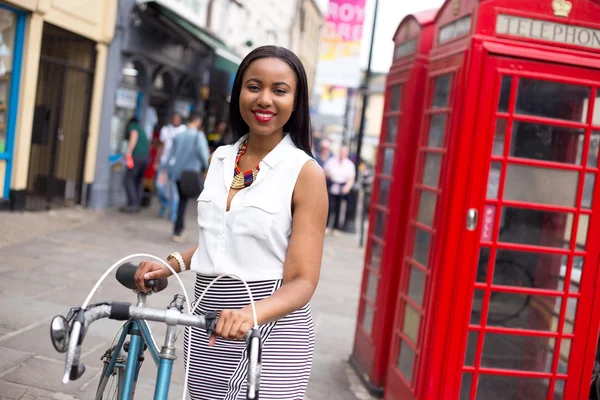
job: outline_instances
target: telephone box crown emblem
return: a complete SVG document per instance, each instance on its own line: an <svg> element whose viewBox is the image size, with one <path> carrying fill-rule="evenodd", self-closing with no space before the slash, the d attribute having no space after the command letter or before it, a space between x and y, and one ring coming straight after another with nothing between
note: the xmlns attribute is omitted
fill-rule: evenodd
<svg viewBox="0 0 600 400"><path fill-rule="evenodd" d="M571 11L573 6L571 2L567 0L553 0L552 5L554 12L555 16L568 17Z"/></svg>

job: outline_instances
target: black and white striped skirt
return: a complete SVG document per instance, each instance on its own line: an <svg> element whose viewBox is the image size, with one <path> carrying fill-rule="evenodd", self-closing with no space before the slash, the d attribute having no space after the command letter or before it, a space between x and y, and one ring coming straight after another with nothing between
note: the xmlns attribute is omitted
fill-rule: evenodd
<svg viewBox="0 0 600 400"><path fill-rule="evenodd" d="M311 370L314 345L314 329L311 315L310 304L277 321L260 327L263 342L262 357L262 370L260 386L260 400L300 400L304 398ZM245 399L247 366L246 343L239 341L232 341L219 338L213 347L208 347L208 338L205 331L193 328L188 389L192 400L238 400ZM219 311L226 309L241 309L250 303L244 284L232 278L222 278L211 287L195 312ZM282 280L248 282L255 301L266 298L281 286ZM215 277L197 274L194 298L198 299ZM189 337L186 329L184 352L184 358L188 361L187 349Z"/></svg>

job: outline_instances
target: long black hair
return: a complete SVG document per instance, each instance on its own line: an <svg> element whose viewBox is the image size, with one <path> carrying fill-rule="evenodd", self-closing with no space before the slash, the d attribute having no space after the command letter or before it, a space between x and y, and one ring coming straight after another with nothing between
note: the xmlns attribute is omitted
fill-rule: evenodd
<svg viewBox="0 0 600 400"><path fill-rule="evenodd" d="M306 152L309 156L313 157L311 146L312 141L309 102L309 96L307 78L305 70L299 58L291 51L285 48L271 45L256 48L244 58L239 67L235 77L231 94L230 109L230 116L232 132L236 141L249 131L249 127L242 118L239 107L239 100L241 92L243 76L252 62L262 58L277 58L283 60L291 67L295 74L297 82L294 104L294 109L289 119L283 128L284 132L288 132L294 144L300 149Z"/></svg>

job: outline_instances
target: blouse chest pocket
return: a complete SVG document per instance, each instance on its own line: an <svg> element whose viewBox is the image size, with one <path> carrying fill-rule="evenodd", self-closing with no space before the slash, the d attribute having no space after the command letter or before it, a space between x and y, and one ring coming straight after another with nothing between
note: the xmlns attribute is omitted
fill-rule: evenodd
<svg viewBox="0 0 600 400"><path fill-rule="evenodd" d="M216 229L218 225L218 221L219 211L214 198L214 194L209 190L204 189L201 193L197 200L198 224L201 228L206 229Z"/></svg>
<svg viewBox="0 0 600 400"><path fill-rule="evenodd" d="M276 221L276 216L282 207L275 199L250 197L245 199L243 205L237 211L232 230L235 235L248 236L259 239L263 239L267 237Z"/></svg>

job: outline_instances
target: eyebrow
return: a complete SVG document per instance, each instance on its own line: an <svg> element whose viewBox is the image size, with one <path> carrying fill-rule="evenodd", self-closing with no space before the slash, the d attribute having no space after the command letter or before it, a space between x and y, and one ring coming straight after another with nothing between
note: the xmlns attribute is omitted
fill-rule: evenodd
<svg viewBox="0 0 600 400"><path fill-rule="evenodd" d="M281 81L279 82L274 82L273 85L275 86L280 85L284 85L291 89L291 87L288 83ZM247 80L246 83L253 81L259 84L260 84L264 83L259 79L255 78L251 78Z"/></svg>

